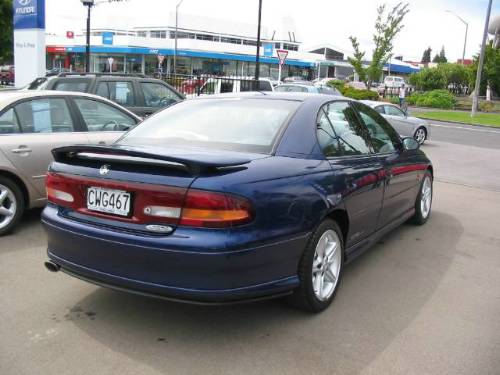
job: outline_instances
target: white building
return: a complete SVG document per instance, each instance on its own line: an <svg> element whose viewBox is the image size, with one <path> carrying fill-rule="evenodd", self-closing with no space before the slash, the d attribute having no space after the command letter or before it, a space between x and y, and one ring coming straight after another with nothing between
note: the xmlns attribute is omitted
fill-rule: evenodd
<svg viewBox="0 0 500 375"><path fill-rule="evenodd" d="M161 66L163 72L173 72L174 54L176 63L176 72L183 74L194 74L205 73L225 75L254 76L255 70L255 60L257 44L256 38L257 26L213 18L179 14L177 37L177 52L175 56L175 14L171 12L167 25L161 25L132 28L128 30L104 29L93 29L91 33L91 71L100 72L109 71L109 58L113 58L112 70L116 72L152 74L159 70L158 55L166 56ZM293 20L284 18L279 29L261 27L261 76L276 79L278 75L277 49L288 50L288 56L281 76L302 76L306 78L316 78L320 66L321 77L336 76L336 65L353 70L344 61L344 53L329 45L312 47L304 50ZM47 35L48 68L64 68L76 71L84 71L85 34L69 35ZM339 78L346 76L343 71Z"/></svg>

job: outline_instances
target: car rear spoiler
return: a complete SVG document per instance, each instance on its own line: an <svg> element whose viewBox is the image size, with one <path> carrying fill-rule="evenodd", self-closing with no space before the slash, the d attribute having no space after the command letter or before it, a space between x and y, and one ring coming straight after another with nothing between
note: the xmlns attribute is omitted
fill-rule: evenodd
<svg viewBox="0 0 500 375"><path fill-rule="evenodd" d="M152 165L164 167L179 168L184 169L192 174L198 174L202 171L220 168L238 167L250 163L252 159L230 153L224 152L218 153L205 151L201 150L177 149L168 148L159 152L152 152L144 147L140 147L116 145L107 146L101 145L75 145L56 148L51 151L56 162L66 163L70 163L76 159L93 160L98 160L104 162L111 162L123 164L133 164Z"/></svg>

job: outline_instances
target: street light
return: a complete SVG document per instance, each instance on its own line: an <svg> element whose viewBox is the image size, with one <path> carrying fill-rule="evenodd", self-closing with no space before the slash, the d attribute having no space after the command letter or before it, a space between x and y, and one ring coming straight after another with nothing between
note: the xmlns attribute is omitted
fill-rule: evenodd
<svg viewBox="0 0 500 375"><path fill-rule="evenodd" d="M174 56L173 69L173 73L176 74L176 68L177 48L177 43L178 23L178 12L179 8L183 1L184 0L180 0L177 4L176 6L175 19L175 37Z"/></svg>
<svg viewBox="0 0 500 375"><path fill-rule="evenodd" d="M462 60L462 65L465 65L465 58L467 41L468 33L468 28L469 24L462 18L451 10L447 10L445 11L453 15L459 19L466 27L464 44Z"/></svg>
<svg viewBox="0 0 500 375"><path fill-rule="evenodd" d="M484 62L484 58L488 33L488 29L491 12L492 4L492 0L489 0L489 3L487 11L484 30L480 56L479 60L474 92L473 97L472 104L471 117L475 117L478 107L478 102L480 87L482 71Z"/></svg>
<svg viewBox="0 0 500 375"><path fill-rule="evenodd" d="M87 24L86 29L87 27L86 36L86 57L85 70L88 74L90 71L90 27L91 9L95 4L95 0L81 0L81 1L83 5L88 7L87 22Z"/></svg>

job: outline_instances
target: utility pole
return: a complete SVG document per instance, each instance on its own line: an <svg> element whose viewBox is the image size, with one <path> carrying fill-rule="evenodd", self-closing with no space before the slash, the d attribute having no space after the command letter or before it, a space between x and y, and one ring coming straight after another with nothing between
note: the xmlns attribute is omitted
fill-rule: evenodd
<svg viewBox="0 0 500 375"><path fill-rule="evenodd" d="M261 24L262 4L262 0L259 0L258 19L257 43L256 58L255 79L255 83L258 89L258 85L260 73L260 55L261 33Z"/></svg>
<svg viewBox="0 0 500 375"><path fill-rule="evenodd" d="M177 70L176 69L177 49L177 43L178 23L178 12L179 8L183 1L184 0L180 0L177 4L176 6L175 19L175 39L174 44L175 42L174 51L173 71L173 74L176 74Z"/></svg>
<svg viewBox="0 0 500 375"><path fill-rule="evenodd" d="M476 115L478 108L479 93L480 89L481 79L484 62L484 58L487 40L489 23L491 12L492 4L492 0L489 0L489 3L487 11L484 30L482 43L481 50L478 67L472 104L471 117L473 117Z"/></svg>

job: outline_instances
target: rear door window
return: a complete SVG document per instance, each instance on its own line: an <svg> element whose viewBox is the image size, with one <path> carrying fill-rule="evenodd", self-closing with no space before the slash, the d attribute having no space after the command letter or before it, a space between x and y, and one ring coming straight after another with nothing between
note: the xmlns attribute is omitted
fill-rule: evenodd
<svg viewBox="0 0 500 375"><path fill-rule="evenodd" d="M103 81L98 84L96 93L100 96L107 98L121 105L129 107L136 105L136 101L134 93L133 85L131 81Z"/></svg>
<svg viewBox="0 0 500 375"><path fill-rule="evenodd" d="M74 126L70 112L65 99L61 98L43 98L23 102L15 106L15 110L19 119L20 125L23 133L49 133L70 132L74 131Z"/></svg>
<svg viewBox="0 0 500 375"><path fill-rule="evenodd" d="M13 107L5 112L1 115L0 116L0 135L5 134L14 134L19 133L19 126Z"/></svg>
<svg viewBox="0 0 500 375"><path fill-rule="evenodd" d="M330 157L346 155L359 155L370 154L372 150L370 142L370 138L366 128L359 120L353 108L348 102L341 101L339 102L332 102L322 107L318 116L317 130L319 143L326 157Z"/></svg>
<svg viewBox="0 0 500 375"><path fill-rule="evenodd" d="M385 106L385 113L389 115L401 117L405 117L405 114L399 109L393 106Z"/></svg>

